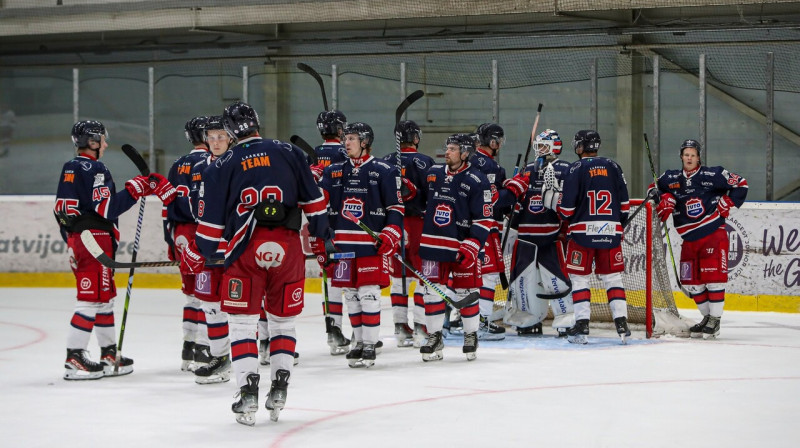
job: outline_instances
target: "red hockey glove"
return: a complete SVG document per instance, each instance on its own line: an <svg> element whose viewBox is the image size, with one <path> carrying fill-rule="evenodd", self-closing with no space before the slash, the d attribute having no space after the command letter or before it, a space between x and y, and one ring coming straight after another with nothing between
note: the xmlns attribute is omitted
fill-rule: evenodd
<svg viewBox="0 0 800 448"><path fill-rule="evenodd" d="M717 209L720 215L724 218L728 218L731 208L735 206L734 202L727 195L723 195L719 197L717 204Z"/></svg>
<svg viewBox="0 0 800 448"><path fill-rule="evenodd" d="M490 187L491 191L491 203L492 205L496 204L496 203L499 198L499 193L495 185L491 183Z"/></svg>
<svg viewBox="0 0 800 448"><path fill-rule="evenodd" d="M391 225L384 228L379 235L380 241L377 246L377 251L379 255L392 256L397 249L401 239L400 230L396 225Z"/></svg>
<svg viewBox="0 0 800 448"><path fill-rule="evenodd" d="M330 264L331 260L328 259L329 253L337 251L332 241L316 237L310 237L309 240L311 246L312 252L316 257L320 265L324 267Z"/></svg>
<svg viewBox="0 0 800 448"><path fill-rule="evenodd" d="M473 238L470 238L465 240L460 244L456 258L456 259L459 264L461 269L466 270L470 269L475 266L480 248L480 246L477 240Z"/></svg>
<svg viewBox="0 0 800 448"><path fill-rule="evenodd" d="M321 164L315 164L310 166L310 168L316 182L319 183L322 178L324 169L325 167Z"/></svg>
<svg viewBox="0 0 800 448"><path fill-rule="evenodd" d="M195 242L193 241L188 245L184 246L181 256L181 262L180 269L182 272L186 272L194 274L198 274L203 271L205 264L205 259L198 249Z"/></svg>
<svg viewBox="0 0 800 448"><path fill-rule="evenodd" d="M169 205L174 199L177 194L177 191L173 185L162 175L158 173L152 173L149 178L150 184L152 188L152 193L159 197L164 205Z"/></svg>
<svg viewBox="0 0 800 448"><path fill-rule="evenodd" d="M408 178L402 177L401 196L404 203L412 199L417 196L418 190L417 188Z"/></svg>
<svg viewBox="0 0 800 448"><path fill-rule="evenodd" d="M142 197L146 196L152 193L152 186L151 186L148 178L140 175L133 178L125 182L125 187L133 198L137 200Z"/></svg>
<svg viewBox="0 0 800 448"><path fill-rule="evenodd" d="M518 199L523 197L528 188L529 184L529 179L526 173L521 173L510 179L506 179L503 183L503 187L512 192Z"/></svg>
<svg viewBox="0 0 800 448"><path fill-rule="evenodd" d="M660 197L660 201L656 209L659 219L663 222L672 214L676 205L676 199L672 194L668 193L663 193Z"/></svg>

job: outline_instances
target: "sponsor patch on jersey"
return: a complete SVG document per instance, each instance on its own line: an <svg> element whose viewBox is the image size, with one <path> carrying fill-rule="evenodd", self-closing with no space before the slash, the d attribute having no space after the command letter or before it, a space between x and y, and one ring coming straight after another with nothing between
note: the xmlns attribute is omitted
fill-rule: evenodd
<svg viewBox="0 0 800 448"><path fill-rule="evenodd" d="M680 273L681 281L688 281L693 280L693 265L691 261L680 261Z"/></svg>
<svg viewBox="0 0 800 448"><path fill-rule="evenodd" d="M258 246L254 255L256 264L260 267L266 270L275 267L281 266L286 256L286 254L283 246L273 241L265 242Z"/></svg>
<svg viewBox="0 0 800 448"><path fill-rule="evenodd" d="M446 204L440 204L435 207L433 221L437 226L442 227L450 224L452 220L452 216L453 208Z"/></svg>
<svg viewBox="0 0 800 448"><path fill-rule="evenodd" d="M333 278L338 281L342 281L349 282L351 278L352 269L352 265L350 260L340 260L336 265L335 270L334 268Z"/></svg>
<svg viewBox="0 0 800 448"><path fill-rule="evenodd" d="M570 262L569 264L573 266L580 267L582 264L582 259L583 255L582 252L575 250L577 251L573 251L570 255Z"/></svg>
<svg viewBox="0 0 800 448"><path fill-rule="evenodd" d="M208 295L211 294L211 275L207 270L195 275L195 292Z"/></svg>
<svg viewBox="0 0 800 448"><path fill-rule="evenodd" d="M235 300L239 300L243 298L243 285L242 280L234 278L229 279L227 287L228 291L228 298Z"/></svg>
<svg viewBox="0 0 800 448"><path fill-rule="evenodd" d="M609 222L586 222L586 235L614 235L616 232L616 224Z"/></svg>
<svg viewBox="0 0 800 448"><path fill-rule="evenodd" d="M543 203L542 195L536 194L530 197L529 202L527 208L529 212L534 214L543 213L545 210Z"/></svg>
<svg viewBox="0 0 800 448"><path fill-rule="evenodd" d="M686 202L686 215L692 218L697 218L703 215L705 210L701 199L697 198L693 198Z"/></svg>
<svg viewBox="0 0 800 448"><path fill-rule="evenodd" d="M491 190L486 190L483 192L483 196L484 202L491 202L492 198L492 194Z"/></svg>
<svg viewBox="0 0 800 448"><path fill-rule="evenodd" d="M495 183L496 175L497 174L488 174L487 177L490 183L494 184Z"/></svg>
<svg viewBox="0 0 800 448"><path fill-rule="evenodd" d="M104 182L104 175L103 173L99 173L95 175L93 183L93 187L103 186Z"/></svg>
<svg viewBox="0 0 800 448"><path fill-rule="evenodd" d="M431 260L422 260L422 273L428 278L439 278L439 262Z"/></svg>
<svg viewBox="0 0 800 448"><path fill-rule="evenodd" d="M348 198L343 201L343 211L348 211L352 213L356 218L360 219L364 217L364 203L361 199L355 198Z"/></svg>
<svg viewBox="0 0 800 448"><path fill-rule="evenodd" d="M396 177L396 185L397 189L400 189L402 185L402 181L400 177Z"/></svg>

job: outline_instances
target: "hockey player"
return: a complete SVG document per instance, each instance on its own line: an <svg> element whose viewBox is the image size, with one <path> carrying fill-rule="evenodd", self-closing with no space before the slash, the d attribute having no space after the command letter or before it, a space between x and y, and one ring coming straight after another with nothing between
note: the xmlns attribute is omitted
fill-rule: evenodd
<svg viewBox="0 0 800 448"><path fill-rule="evenodd" d="M657 212L662 221L673 215L675 228L683 240L680 259L680 281L690 293L703 317L701 321L690 328L691 337L715 338L719 333L724 304L729 242L725 228L725 221L733 207L741 207L745 200L748 190L747 180L719 166L707 167L702 165L701 146L697 141L689 139L681 145L680 156L682 163L682 170L668 170L658 178L657 187L660 197Z"/></svg>
<svg viewBox="0 0 800 448"><path fill-rule="evenodd" d="M139 198L155 193L167 204L174 198L175 190L163 176L154 172L150 177L138 176L126 182L123 190L117 192L110 171L99 159L103 157L107 144L108 135L105 127L100 121L84 120L73 124L71 135L78 155L64 164L59 181L54 210L61 234L69 248L70 262L77 284L77 300L68 333L64 380L86 380L115 375L114 370L117 353L113 306L116 289L112 270L103 266L87 251L80 238L82 230L89 230L107 255L113 258L119 241L118 217L136 203ZM93 328L101 351L99 364L91 360L86 351ZM119 363L118 376L133 372L133 359L122 356Z"/></svg>
<svg viewBox="0 0 800 448"><path fill-rule="evenodd" d="M365 123L355 122L347 125L344 131L348 161L326 167L320 184L330 201L330 210L335 213L335 245L337 249L346 252L354 252L355 259L340 260L335 266L332 284L342 288L354 334L355 345L346 355L349 367L372 367L376 359L380 322L380 289L389 286L389 258L397 249L401 238L399 226L404 215L404 208L399 192L400 178L397 169L372 156L371 151L374 135L372 128ZM348 211L372 229L380 230L380 243L376 242L356 224L341 215L341 211ZM325 244L317 239L316 245Z"/></svg>
<svg viewBox="0 0 800 448"><path fill-rule="evenodd" d="M522 173L512 179L507 179L505 171L496 160L500 149L505 141L503 128L496 123L484 123L477 128L476 133L479 145L475 154L471 160L471 164L485 174L497 195L494 207L493 217L495 224L482 250L483 254L481 262L482 285L480 291L480 317L479 338L487 340L501 340L505 338L505 328L492 322L492 316L495 292L497 286L500 282L500 272L505 270L500 238L504 217L524 194L528 187L528 178Z"/></svg>
<svg viewBox="0 0 800 448"><path fill-rule="evenodd" d="M176 200L164 207L164 238L168 246L168 256L170 260L180 260L182 250L194 237L197 227L189 197L192 183L191 171L194 166L207 158L209 154L204 135L209 119L206 115L193 118L186 122L184 134L189 143L193 145L193 149L188 153L176 159L169 171L167 178L176 188L178 192ZM197 368L207 364L211 359L208 336L205 330L205 315L201 307L201 303L195 296L195 275L185 270L181 270L181 290L185 297L182 326L183 334L182 362L181 371L193 371Z"/></svg>
<svg viewBox="0 0 800 448"><path fill-rule="evenodd" d="M493 215L493 196L490 182L483 173L469 162L475 150L474 139L468 134L453 134L446 140L445 165L435 165L427 172L428 195L420 246L423 268L422 272L429 275L428 279L444 291L450 280L458 298L462 299L481 286L481 265L478 256L494 226ZM443 348L442 331L445 302L436 292L426 286L424 296L426 315L426 327L430 334L426 343L420 349L423 361L443 360ZM464 335L463 352L469 361L475 359L478 345L479 305L475 303L461 309Z"/></svg>
<svg viewBox="0 0 800 448"><path fill-rule="evenodd" d="M221 310L229 314L232 365L240 391L238 400L232 406L237 422L254 426L258 400L259 375L256 336L258 318L262 302L266 301L270 338L271 387L265 403L272 420L276 421L285 404L296 344L295 318L302 311L304 292L304 257L299 236L302 212L307 215L311 235L324 238L328 236L325 199L313 179L305 154L286 143L261 138L258 116L252 106L236 101L224 110L223 123L230 136L238 141L237 145L214 162L215 169L205 171L198 197L198 227L196 239L183 250L181 262L191 273L201 273L206 259L215 255L221 240L226 241L225 266L220 287Z"/></svg>
<svg viewBox="0 0 800 448"><path fill-rule="evenodd" d="M401 164L401 193L405 209L405 215L403 219L403 228L405 235L405 257L416 270L421 270L421 260L419 256L419 247L427 196L426 176L428 169L435 164L431 157L417 152L422 133L419 126L412 120L398 122L395 132L400 134ZM413 331L408 324L408 292L414 277L409 271L406 276L406 284L404 290L402 277L403 265L393 257L391 268L391 301L398 348L414 346L419 348L427 337L425 326L425 310L422 289L418 281L414 295L413 321L414 325ZM383 158L388 165L397 166L397 153L391 153Z"/></svg>
<svg viewBox="0 0 800 448"><path fill-rule="evenodd" d="M621 168L613 160L596 156L601 144L600 135L593 130L580 130L574 136L573 147L580 160L572 164L563 183L563 194L558 193L559 186L555 184L544 189L543 200L545 207L558 211L564 219L569 221L566 266L572 285L572 294L574 305L575 325L567 331L569 343L588 343L591 294L589 280L593 267L604 285L617 332L624 343L630 332L627 322L627 303L622 278L624 263L621 245L623 230L629 211L629 199L626 183Z"/></svg>
<svg viewBox="0 0 800 448"><path fill-rule="evenodd" d="M571 164L559 159L562 148L562 142L556 130L547 129L536 136L533 146L537 156L536 160L525 167L523 172L532 180L522 202L519 213L512 226L518 228L518 239L515 246L511 272L509 297L513 297L504 319L506 323L516 325L519 335L541 334L541 322L547 314L549 304L554 317L552 326L557 330L559 336L566 336L566 330L574 325L573 307L568 277L564 269L564 248L559 236L562 221L556 212L543 206L542 197L546 184L557 183L561 187ZM549 301L543 300L544 296L555 297Z"/></svg>

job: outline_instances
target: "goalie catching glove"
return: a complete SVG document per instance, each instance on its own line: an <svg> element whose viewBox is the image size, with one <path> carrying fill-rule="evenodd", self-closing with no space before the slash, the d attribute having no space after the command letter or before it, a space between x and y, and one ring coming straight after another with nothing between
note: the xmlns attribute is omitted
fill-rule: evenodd
<svg viewBox="0 0 800 448"><path fill-rule="evenodd" d="M672 215L676 205L676 199L672 194L668 193L663 193L660 197L658 205L656 209L659 218L662 222L666 221L669 216Z"/></svg>
<svg viewBox="0 0 800 448"><path fill-rule="evenodd" d="M205 259L197 247L195 241L194 241L183 247L181 255L181 260L180 271L185 273L198 274L203 271L205 264Z"/></svg>
<svg viewBox="0 0 800 448"><path fill-rule="evenodd" d="M460 268L464 270L469 270L476 264L479 251L480 251L480 244L475 238L470 238L465 240L460 244L456 258L456 260L459 264Z"/></svg>
<svg viewBox="0 0 800 448"><path fill-rule="evenodd" d="M380 242L376 242L378 255L383 255L391 257L398 247L401 239L400 229L394 225L390 225L383 229L379 235Z"/></svg>

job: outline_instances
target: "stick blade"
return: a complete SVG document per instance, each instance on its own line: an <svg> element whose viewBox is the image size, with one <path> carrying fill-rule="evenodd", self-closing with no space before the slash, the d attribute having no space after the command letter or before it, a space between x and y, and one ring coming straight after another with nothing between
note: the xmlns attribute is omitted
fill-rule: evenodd
<svg viewBox="0 0 800 448"><path fill-rule="evenodd" d="M304 151L311 160L313 165L318 163L318 161L316 153L311 145L298 135L292 135L290 138L290 142Z"/></svg>
<svg viewBox="0 0 800 448"><path fill-rule="evenodd" d="M399 123L403 115L408 108L412 104L424 96L424 92L422 90L418 90L413 92L404 99L400 104L396 110L396 118L395 122Z"/></svg>
<svg viewBox="0 0 800 448"><path fill-rule="evenodd" d="M104 266L112 269L116 267L114 260L107 255L99 245L92 234L91 230L86 229L80 233L81 240L88 252Z"/></svg>
<svg viewBox="0 0 800 448"><path fill-rule="evenodd" d="M132 161L143 176L149 176L151 173L147 163L141 155L132 145L128 144L123 144L121 148L124 154Z"/></svg>
<svg viewBox="0 0 800 448"><path fill-rule="evenodd" d="M454 300L452 302L452 306L457 309L462 309L465 307L477 302L479 300L480 296L478 292L472 292L464 298L458 301Z"/></svg>

